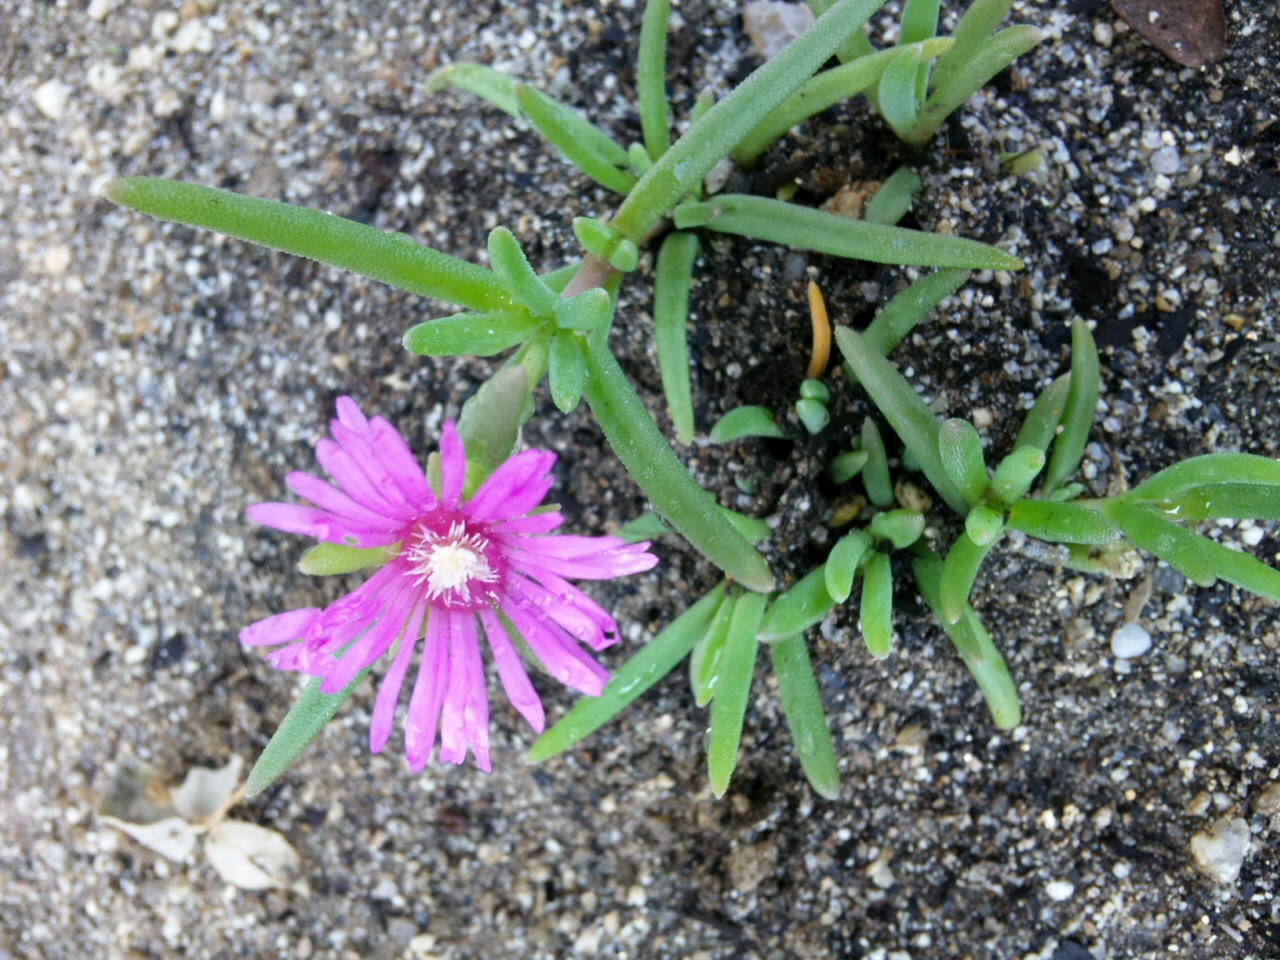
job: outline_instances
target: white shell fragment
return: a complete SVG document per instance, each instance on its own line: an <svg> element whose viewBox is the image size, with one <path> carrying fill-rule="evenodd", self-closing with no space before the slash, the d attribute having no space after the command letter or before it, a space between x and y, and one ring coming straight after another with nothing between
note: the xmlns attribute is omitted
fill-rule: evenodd
<svg viewBox="0 0 1280 960"><path fill-rule="evenodd" d="M792 40L813 24L815 18L807 5L803 3L774 2L770 0L755 0L744 5L742 14L744 30L748 36L756 53L766 60L771 59Z"/></svg>
<svg viewBox="0 0 1280 960"><path fill-rule="evenodd" d="M215 825L206 835L205 852L211 865L226 882L245 890L290 889L303 894L307 893L307 887L300 875L301 861L296 851L280 833L243 821L227 820Z"/></svg>

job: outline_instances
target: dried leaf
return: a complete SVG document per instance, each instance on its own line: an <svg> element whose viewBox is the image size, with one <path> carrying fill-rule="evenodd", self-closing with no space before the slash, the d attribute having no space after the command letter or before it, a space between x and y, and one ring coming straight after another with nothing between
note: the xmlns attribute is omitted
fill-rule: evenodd
<svg viewBox="0 0 1280 960"><path fill-rule="evenodd" d="M225 810L240 780L243 761L238 755L232 755L226 765L219 769L195 767L190 770L180 787L172 791L172 806L187 821L194 823L208 819Z"/></svg>
<svg viewBox="0 0 1280 960"><path fill-rule="evenodd" d="M309 890L301 876L301 861L296 851L280 833L243 821L227 820L214 826L206 835L205 852L211 864L224 881L242 889L261 890L275 888L290 889L305 896Z"/></svg>
<svg viewBox="0 0 1280 960"><path fill-rule="evenodd" d="M1222 0L1112 0L1112 7L1134 30L1174 62L1187 67L1197 68L1220 58L1225 51L1226 31Z"/></svg>
<svg viewBox="0 0 1280 960"><path fill-rule="evenodd" d="M183 863L189 860L195 848L197 831L178 815L147 824L132 823L109 816L100 816L102 821L122 831L144 846L176 862Z"/></svg>
<svg viewBox="0 0 1280 960"><path fill-rule="evenodd" d="M130 756L123 757L98 809L99 819L120 830L144 846L176 862L186 862L190 857L196 845L196 833L173 808L169 789L150 766Z"/></svg>

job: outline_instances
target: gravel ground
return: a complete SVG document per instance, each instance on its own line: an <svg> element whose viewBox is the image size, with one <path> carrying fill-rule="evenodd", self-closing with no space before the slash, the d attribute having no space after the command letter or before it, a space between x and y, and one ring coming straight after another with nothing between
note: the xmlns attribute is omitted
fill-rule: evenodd
<svg viewBox="0 0 1280 960"><path fill-rule="evenodd" d="M167 175L327 209L481 260L488 228L509 223L537 260L566 257L572 216L607 213L611 203L518 124L460 94L424 95L421 78L452 59L505 67L586 110L625 140L638 138L638 118L624 107L641 12L631 2L553 6L338 2L20 3L0 23L0 206L9 228L0 236L0 509L0 664L0 958L224 957L1087 958L1280 957L1280 613L1230 588L1198 589L1152 562L1128 582L1063 574L1017 548L999 553L976 595L1020 682L1028 721L1008 736L992 729L970 681L915 601L902 600L895 658L872 664L841 612L812 639L845 781L838 802L816 798L800 778L773 688L760 673L737 777L723 802L706 789L702 717L675 678L571 754L536 768L521 762L531 735L495 700L495 773L435 766L414 777L396 752L365 754L371 691L365 688L283 782L233 815L282 832L300 853L306 890L248 892L224 884L201 854L172 864L101 822L93 811L128 756L178 782L189 768L257 754L295 690L234 639L246 621L334 595L293 570L301 543L248 526L244 505L279 495L288 469L308 468L336 396L348 392L399 424L420 451L490 368L485 362L431 363L402 353L399 333L442 307L308 263L114 209L99 190L115 174ZM1070 318L1090 319L1103 349L1104 406L1084 472L1099 490L1199 451L1238 449L1280 456L1280 210L1276 6L1232 3L1227 57L1202 71L1179 70L1092 1L1019 5L1018 18L1046 29L1045 44L984 91L913 164L927 184L911 217L918 225L998 243L1028 259L1025 274L979 276L904 348L912 374L938 410L984 418L990 449L1004 451L1032 394L1064 366ZM786 410L807 362L803 277L817 278L836 315L862 324L905 274L719 238L707 244L695 300L696 389L702 426L746 398ZM720 498L774 522L770 559L784 578L806 572L828 539L834 497L819 472L866 410L839 390L833 426L815 441L685 451ZM738 187L762 191L790 180L814 204L856 180L882 178L906 157L862 102L835 109L778 146ZM535 418L526 439L562 452L557 497L581 533L612 529L644 507L586 415ZM676 16L669 64L674 102L684 112L702 88L725 89L755 64L733 5L685 0ZM657 570L601 590L634 648L713 580L705 564L668 544ZM644 283L631 284L615 345L643 393L656 397ZM1109 640L1144 578L1153 650L1131 660L1112 658ZM1277 563L1276 528L1223 525L1220 538ZM1040 174L1006 176L999 154L1034 149L1047 156ZM573 701L546 686L553 717Z"/></svg>

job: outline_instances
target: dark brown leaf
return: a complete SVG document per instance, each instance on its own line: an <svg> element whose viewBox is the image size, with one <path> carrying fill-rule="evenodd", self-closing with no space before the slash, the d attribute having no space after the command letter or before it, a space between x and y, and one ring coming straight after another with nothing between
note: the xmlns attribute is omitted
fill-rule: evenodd
<svg viewBox="0 0 1280 960"><path fill-rule="evenodd" d="M1111 0L1113 9L1139 34L1173 61L1181 65L1196 68L1220 58L1225 51L1226 31L1222 0Z"/></svg>

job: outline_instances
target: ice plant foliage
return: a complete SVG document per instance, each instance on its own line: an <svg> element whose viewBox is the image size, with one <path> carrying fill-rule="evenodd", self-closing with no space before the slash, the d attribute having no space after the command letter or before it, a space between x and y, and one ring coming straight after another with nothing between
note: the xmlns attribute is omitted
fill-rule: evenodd
<svg viewBox="0 0 1280 960"><path fill-rule="evenodd" d="M552 485L553 453L530 448L507 459L468 498L463 496L468 460L455 423L445 422L439 450L439 489L434 491L402 435L383 417L366 418L352 398L341 397L329 437L317 443L317 458L335 484L301 471L288 475L288 486L312 505L274 502L250 506L248 518L267 527L349 547L386 549L388 561L361 586L323 609L305 608L277 614L248 626L239 637L244 645L274 647L266 656L274 667L319 677L321 694L337 694L380 658L391 657L376 696L369 734L370 750L380 752L388 742L398 702L416 652L418 658L404 726L406 758L415 772L427 765L439 735L439 760L461 764L470 750L480 768L489 771L488 704L479 635L483 632L508 699L537 732L543 731L544 709L525 669L516 638L561 682L588 695L599 696L608 681L608 673L582 647L601 651L618 639L614 619L567 579L607 579L648 570L658 561L644 543L629 544L618 538L553 534L565 521L560 511L535 512Z"/></svg>

